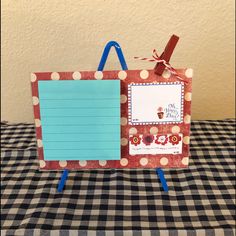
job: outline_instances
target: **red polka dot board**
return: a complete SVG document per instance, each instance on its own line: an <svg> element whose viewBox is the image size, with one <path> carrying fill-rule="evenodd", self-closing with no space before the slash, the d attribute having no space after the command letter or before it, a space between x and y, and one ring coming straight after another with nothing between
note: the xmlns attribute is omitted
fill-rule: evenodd
<svg viewBox="0 0 236 236"><path fill-rule="evenodd" d="M191 117L192 69L176 69L180 79L165 70L161 76L155 74L153 70L102 71L49 72L39 72L31 74L31 79L33 106L35 122L40 170L77 169L118 168L182 168L188 166L189 156L190 128ZM116 150L119 154L115 159L111 159L113 152L105 152L103 159L87 159L83 156L73 159L68 158L73 148L72 143L77 141L76 136L76 128L69 121L63 123L63 130L67 133L70 138L64 146L58 141L63 134L58 131L62 129L56 125L54 130L57 136L46 136L47 130L44 127L43 112L41 107L50 104L43 101L39 88L40 81L93 81L115 80L119 85L119 142L116 142L116 148L114 148L108 141L106 149ZM90 141L86 138L78 145L78 150L83 149L85 153L92 153L93 147L99 147L100 136L96 135L96 131L104 129L98 125L91 136ZM51 152L46 152L45 143L50 142L54 138L54 145L52 149L57 149L57 153L60 153L58 158L48 159L46 155ZM54 107L55 111L55 117L57 118L57 111L60 107ZM106 105L112 104L112 100L107 100ZM60 150L61 146L69 148L66 150ZM73 114L80 112L73 108ZM61 94L57 92L57 97L60 99ZM91 123L90 130L93 129L93 123ZM83 126L83 132L87 128ZM81 131L79 139L83 133ZM68 101L64 101L66 105ZM47 141L43 139L47 137ZM117 147L119 143L119 150Z"/></svg>

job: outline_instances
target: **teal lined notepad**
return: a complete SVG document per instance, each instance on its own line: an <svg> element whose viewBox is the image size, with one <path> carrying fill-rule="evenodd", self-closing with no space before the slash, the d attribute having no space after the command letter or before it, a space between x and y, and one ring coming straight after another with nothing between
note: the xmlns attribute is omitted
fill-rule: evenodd
<svg viewBox="0 0 236 236"><path fill-rule="evenodd" d="M62 80L60 81L38 81L39 90L40 112L42 128L44 155L45 160L120 160L120 80Z"/></svg>

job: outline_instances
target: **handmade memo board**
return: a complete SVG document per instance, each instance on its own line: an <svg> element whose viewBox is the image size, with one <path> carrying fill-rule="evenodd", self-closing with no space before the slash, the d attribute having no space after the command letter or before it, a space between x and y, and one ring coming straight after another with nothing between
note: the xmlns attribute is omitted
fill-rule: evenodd
<svg viewBox="0 0 236 236"><path fill-rule="evenodd" d="M31 73L31 79L33 103L40 168L44 170L71 169L110 168L167 168L187 167L189 158L192 80L192 69L176 69L178 76L172 74L166 69L161 76L154 73L154 70L99 71L51 72Z"/></svg>

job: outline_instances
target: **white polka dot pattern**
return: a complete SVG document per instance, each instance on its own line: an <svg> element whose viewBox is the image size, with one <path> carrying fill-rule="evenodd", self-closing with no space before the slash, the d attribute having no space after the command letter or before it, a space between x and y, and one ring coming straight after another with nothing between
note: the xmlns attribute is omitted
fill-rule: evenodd
<svg viewBox="0 0 236 236"><path fill-rule="evenodd" d="M41 121L39 119L35 119L35 125L36 127L40 127L41 125Z"/></svg>
<svg viewBox="0 0 236 236"><path fill-rule="evenodd" d="M100 80L103 78L103 72L101 71L96 71L94 75L95 79Z"/></svg>
<svg viewBox="0 0 236 236"><path fill-rule="evenodd" d="M103 167L106 166L107 162L106 160L99 160L99 165Z"/></svg>
<svg viewBox="0 0 236 236"><path fill-rule="evenodd" d="M191 101L192 93L188 92L184 95L186 96L184 97L186 101Z"/></svg>
<svg viewBox="0 0 236 236"><path fill-rule="evenodd" d="M141 158L140 161L140 163L142 166L146 166L148 163L148 159L146 158Z"/></svg>
<svg viewBox="0 0 236 236"><path fill-rule="evenodd" d="M80 80L81 78L81 73L79 71L75 71L72 75L72 78L75 80Z"/></svg>
<svg viewBox="0 0 236 236"><path fill-rule="evenodd" d="M127 118L123 117L121 119L121 125L123 126L127 125L128 121Z"/></svg>
<svg viewBox="0 0 236 236"><path fill-rule="evenodd" d="M59 80L60 78L60 77L59 73L55 72L54 71L51 75L51 79L54 80Z"/></svg>
<svg viewBox="0 0 236 236"><path fill-rule="evenodd" d="M164 166L168 164L168 158L164 157L163 156L160 160L160 164Z"/></svg>
<svg viewBox="0 0 236 236"><path fill-rule="evenodd" d="M185 76L188 78L192 78L193 76L193 69L189 68L185 71Z"/></svg>
<svg viewBox="0 0 236 236"><path fill-rule="evenodd" d="M133 127L129 129L129 134L132 135L137 134L137 129Z"/></svg>
<svg viewBox="0 0 236 236"><path fill-rule="evenodd" d="M81 160L80 162L79 160L79 164L81 167L85 167L87 165L87 161L85 160Z"/></svg>
<svg viewBox="0 0 236 236"><path fill-rule="evenodd" d="M180 132L180 127L178 126L173 126L171 130L173 131L171 132L175 134Z"/></svg>
<svg viewBox="0 0 236 236"><path fill-rule="evenodd" d="M124 102L125 104L127 100L127 96L123 94L122 94L120 98L120 102L123 104Z"/></svg>
<svg viewBox="0 0 236 236"><path fill-rule="evenodd" d="M43 147L43 144L41 139L38 139L37 141L37 145L39 148Z"/></svg>
<svg viewBox="0 0 236 236"><path fill-rule="evenodd" d="M126 146L128 144L128 140L126 138L122 138L121 140L121 144L122 146Z"/></svg>
<svg viewBox="0 0 236 236"><path fill-rule="evenodd" d="M186 115L184 118L184 123L189 124L191 121L191 116L190 115Z"/></svg>
<svg viewBox="0 0 236 236"><path fill-rule="evenodd" d="M46 166L46 162L43 160L39 160L39 164L40 168L44 168Z"/></svg>
<svg viewBox="0 0 236 236"><path fill-rule="evenodd" d="M34 96L32 97L33 103L33 105L38 105L39 104L39 100L38 97Z"/></svg>
<svg viewBox="0 0 236 236"><path fill-rule="evenodd" d="M124 158L123 157L120 161L121 166L127 166L128 164L128 159Z"/></svg>
<svg viewBox="0 0 236 236"><path fill-rule="evenodd" d="M59 161L59 166L62 167L66 167L67 165L67 161Z"/></svg>
<svg viewBox="0 0 236 236"><path fill-rule="evenodd" d="M188 165L189 163L189 157L183 157L181 161L183 165Z"/></svg>
<svg viewBox="0 0 236 236"><path fill-rule="evenodd" d="M127 75L127 72L125 71L119 71L118 76L119 79L122 80L126 79Z"/></svg>
<svg viewBox="0 0 236 236"><path fill-rule="evenodd" d="M167 79L171 77L171 72L168 70L166 68L163 72L162 77L166 79Z"/></svg>
<svg viewBox="0 0 236 236"><path fill-rule="evenodd" d="M154 135L158 133L158 128L156 127L151 127L150 130L150 134L153 134Z"/></svg>
<svg viewBox="0 0 236 236"><path fill-rule="evenodd" d="M183 139L183 143L187 145L188 144L190 143L190 137L189 136L185 136Z"/></svg>
<svg viewBox="0 0 236 236"><path fill-rule="evenodd" d="M144 70L140 71L140 78L143 79L147 79L149 75L149 72L147 70Z"/></svg>
<svg viewBox="0 0 236 236"><path fill-rule="evenodd" d="M36 74L32 73L31 74L31 82L35 82L37 79L37 78Z"/></svg>

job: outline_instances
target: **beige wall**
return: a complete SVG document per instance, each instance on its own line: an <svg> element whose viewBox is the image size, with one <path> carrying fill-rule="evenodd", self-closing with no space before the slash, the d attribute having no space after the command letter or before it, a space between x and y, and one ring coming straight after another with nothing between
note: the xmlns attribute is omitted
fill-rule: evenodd
<svg viewBox="0 0 236 236"><path fill-rule="evenodd" d="M133 56L144 56L149 57L153 48L161 52L172 33L180 36L180 40L175 51L171 63L175 68L190 67L194 68L192 119L218 119L234 117L234 0L184 0L178 1L142 0L110 1L82 0L78 1L72 0L38 0L2 0L2 120L7 120L13 122L32 122L33 118L29 75L33 71L63 71L86 70L96 70L105 43L110 40L116 40L121 44L129 67L131 69L153 68L154 64L147 62L134 61ZM113 53L105 69L115 69L120 68Z"/></svg>

